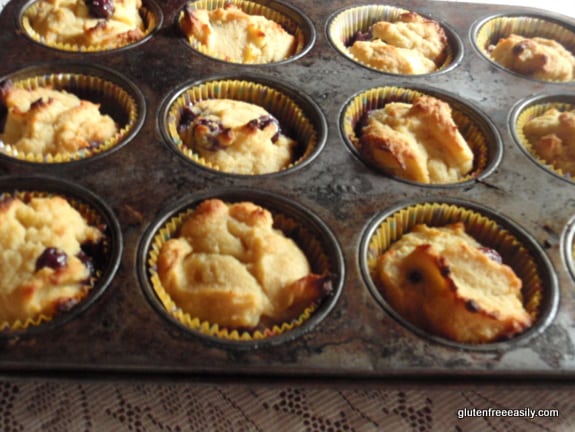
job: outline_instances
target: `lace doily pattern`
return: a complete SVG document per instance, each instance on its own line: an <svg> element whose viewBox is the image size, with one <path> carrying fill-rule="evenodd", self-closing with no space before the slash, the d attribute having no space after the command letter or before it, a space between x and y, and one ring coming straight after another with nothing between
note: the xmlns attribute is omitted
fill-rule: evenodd
<svg viewBox="0 0 575 432"><path fill-rule="evenodd" d="M4 432L87 432L110 431L148 432L163 431L242 432L291 431L316 432L437 431L542 431L565 432L575 430L575 392L572 387L531 385L506 386L504 391L500 385L459 386L441 385L401 388L395 384L378 388L368 383L366 389L344 387L267 385L263 384L229 385L178 382L112 381L37 379L0 380L0 429ZM518 410L527 408L538 410L557 410L558 416L532 417L488 416L459 418L475 410Z"/></svg>

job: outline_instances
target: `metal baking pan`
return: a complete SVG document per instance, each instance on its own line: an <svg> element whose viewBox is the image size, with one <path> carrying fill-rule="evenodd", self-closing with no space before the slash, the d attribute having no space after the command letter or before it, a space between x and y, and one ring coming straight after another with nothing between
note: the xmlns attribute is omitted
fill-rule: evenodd
<svg viewBox="0 0 575 432"><path fill-rule="evenodd" d="M538 165L515 139L511 124L519 108L541 98L574 93L573 83L542 82L513 74L488 61L473 41L479 27L492 17L504 15L533 17L558 23L575 32L575 21L567 17L530 8L463 3L453 7L447 3L423 1L395 1L392 6L414 11L445 24L457 46L452 65L441 72L417 76L401 76L382 73L357 64L338 51L330 39L329 22L348 7L371 5L366 1L279 2L261 1L264 5L275 6L315 26L304 33L312 46L294 60L261 66L231 64L196 53L174 27L184 1L160 1L158 26L144 42L124 49L97 53L64 52L45 47L26 36L20 26L21 11L28 1L12 0L0 14L0 77L7 77L36 65L75 63L99 66L124 82L133 83L145 102L143 123L122 147L85 163L42 164L26 163L6 157L0 158L0 184L9 188L23 177L50 177L84 188L102 199L117 214L124 251L117 272L107 289L78 316L39 334L21 333L0 339L0 368L4 373L60 371L129 372L248 376L369 378L458 376L469 377L575 378L575 289L572 257L575 208L575 183ZM328 231L329 237L341 250L341 292L312 328L276 344L263 344L247 350L215 344L189 332L162 316L141 280L142 251L148 234L169 209L179 208L215 192L238 190L259 190L258 199L265 201L266 193L276 202L290 202ZM479 349L445 343L406 326L379 302L365 278L364 257L365 236L379 218L404 205L424 200L466 203L517 231L545 267L545 292L554 294L545 304L545 319L528 337ZM328 128L324 143L314 158L299 169L272 176L232 176L195 166L176 153L161 129L162 104L185 84L222 76L255 76L280 85L320 110L315 119ZM411 87L447 96L473 111L494 130L493 137L501 142L487 174L460 185L428 187L386 176L366 165L348 145L341 127L342 111L351 98L368 89L383 86Z"/></svg>

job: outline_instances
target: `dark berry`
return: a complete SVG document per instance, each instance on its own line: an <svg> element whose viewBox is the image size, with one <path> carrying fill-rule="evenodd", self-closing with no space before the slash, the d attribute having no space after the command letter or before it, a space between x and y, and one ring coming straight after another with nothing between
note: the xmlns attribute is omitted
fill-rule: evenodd
<svg viewBox="0 0 575 432"><path fill-rule="evenodd" d="M67 264L68 257L66 253L53 247L47 247L43 252L38 258L36 262L36 272L45 267L48 267L56 270L66 266Z"/></svg>
<svg viewBox="0 0 575 432"><path fill-rule="evenodd" d="M423 274L419 271L415 269L409 272L408 271L407 277L408 281L413 284L417 284L422 281L423 281Z"/></svg>
<svg viewBox="0 0 575 432"><path fill-rule="evenodd" d="M279 138L280 132L279 121L272 116L268 115L264 115L256 119L251 120L248 124L251 127L258 128L263 131L264 129L271 124L275 124L277 131L271 139L273 143Z"/></svg>
<svg viewBox="0 0 575 432"><path fill-rule="evenodd" d="M466 303L466 307L469 312L476 312L480 311L480 308L478 304L475 300L471 299L469 299Z"/></svg>
<svg viewBox="0 0 575 432"><path fill-rule="evenodd" d="M355 33L348 41L345 45L349 47L353 45L355 42L360 41L369 41L372 39L372 35L371 30L366 31L364 32L360 30Z"/></svg>
<svg viewBox="0 0 575 432"><path fill-rule="evenodd" d="M489 258L493 261L500 264L502 263L502 259L500 255L496 250L489 248L485 247L481 247L480 250L483 253Z"/></svg>
<svg viewBox="0 0 575 432"><path fill-rule="evenodd" d="M77 254L77 258L83 263L88 270L90 275L93 275L95 270L93 259L82 250Z"/></svg>
<svg viewBox="0 0 575 432"><path fill-rule="evenodd" d="M114 12L114 0L84 0L87 6L91 15L97 18L101 18L106 19L110 18Z"/></svg>
<svg viewBox="0 0 575 432"><path fill-rule="evenodd" d="M179 122L178 127L178 131L182 132L184 130L188 129L195 119L197 118L198 114L194 111L192 107L186 106L182 108Z"/></svg>

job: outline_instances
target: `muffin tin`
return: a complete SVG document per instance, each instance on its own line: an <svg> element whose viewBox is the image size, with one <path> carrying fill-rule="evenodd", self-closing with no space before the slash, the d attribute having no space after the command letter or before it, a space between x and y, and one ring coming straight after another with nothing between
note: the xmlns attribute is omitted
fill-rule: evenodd
<svg viewBox="0 0 575 432"><path fill-rule="evenodd" d="M447 377L518 377L575 378L575 301L573 269L573 219L575 215L575 190L572 183L542 167L528 155L513 130L518 113L527 104L573 97L573 84L542 82L516 75L485 60L474 40L477 28L493 16L536 16L575 31L574 19L529 8L482 5L416 1L395 1L393 7L414 11L448 26L454 41L459 41L451 64L439 73L416 76L390 75L361 66L342 55L331 42L330 21L351 7L372 7L369 1L264 2L313 24L310 48L291 61L265 65L229 64L193 51L179 32L176 22L185 2L172 0L161 2L161 25L145 43L107 52L66 52L43 46L23 35L19 27L19 15L28 2L12 0L0 14L0 43L3 49L0 77L6 78L26 69L51 70L79 64L102 69L134 85L143 102L141 126L124 146L78 163L27 163L8 157L0 158L0 177L3 185L19 184L30 177L59 179L73 189L78 186L99 196L112 209L121 232L123 250L117 271L99 300L63 324L38 335L30 331L1 337L0 367L4 372L73 371L142 372L151 374L182 373L205 377L216 375L327 378ZM271 343L220 343L188 329L164 314L150 285L147 254L151 239L167 218L196 203L198 199L217 195L239 199L247 196L285 211L321 237L336 277L337 293L311 317L310 325ZM510 230L533 256L542 282L541 310L536 325L524 335L505 342L478 347L449 343L405 325L377 296L366 274L365 257L368 238L384 217L406 205L452 201L486 215L502 227ZM316 130L318 143L306 160L280 173L260 176L227 175L181 156L168 131L170 106L186 88L224 78L261 82L289 95L301 107ZM457 184L426 186L389 177L364 163L347 139L345 112L353 99L388 87L426 92L445 97L485 134L486 166L478 176Z"/></svg>

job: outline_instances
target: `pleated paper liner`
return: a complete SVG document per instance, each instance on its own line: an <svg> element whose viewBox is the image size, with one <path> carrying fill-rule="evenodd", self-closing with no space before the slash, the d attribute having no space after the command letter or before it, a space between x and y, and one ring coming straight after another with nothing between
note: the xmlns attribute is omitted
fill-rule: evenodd
<svg viewBox="0 0 575 432"><path fill-rule="evenodd" d="M329 41L340 54L358 64L369 69L386 73L390 73L364 63L349 52L350 44L357 32L367 32L374 23L381 21L397 22L401 14L416 11L394 6L374 4L350 7L336 12L327 20L326 31ZM446 24L433 19L443 28L448 40L446 56L444 60L432 74L451 70L460 62L463 55L463 44L455 32ZM434 19L423 14L418 13L425 18ZM426 73L420 75L430 75Z"/></svg>
<svg viewBox="0 0 575 432"><path fill-rule="evenodd" d="M561 112L571 111L575 111L575 94L541 94L537 96L520 101L513 109L510 116L510 128L513 136L522 151L533 161L540 167L555 176L572 184L575 184L575 173L568 172L564 172L556 162L546 160L538 154L534 144L529 141L524 133L524 127L526 123L534 118L544 114L548 110L554 108Z"/></svg>
<svg viewBox="0 0 575 432"><path fill-rule="evenodd" d="M197 196L186 200L164 215L147 233L140 248L140 279L148 297L161 314L184 330L207 341L228 347L243 348L255 348L267 345L276 345L296 338L312 330L334 307L342 290L344 276L343 259L339 245L331 232L320 220L307 210L295 203L268 192L259 192L249 189L231 189ZM291 322L278 323L270 327L251 329L238 329L222 327L216 323L204 321L185 312L175 303L163 287L157 272L157 260L162 245L168 240L178 236L179 228L201 202L211 198L218 198L229 204L237 202L250 201L264 208L272 213L275 229L282 231L287 237L292 238L308 258L313 273L330 277L332 291L317 304L313 304L307 307L304 312Z"/></svg>
<svg viewBox="0 0 575 432"><path fill-rule="evenodd" d="M295 140L298 146L290 164L280 172L286 172L301 168L311 162L319 153L325 144L327 133L327 125L325 119L318 106L309 98L279 83L257 77L215 79L187 85L166 101L160 119L160 128L166 141L182 156L187 160L202 167L222 173L245 176L252 175L224 171L218 166L211 163L198 154L186 143L190 140L178 132L183 108L206 99L233 99L255 104L265 109L278 120L283 134ZM258 174L259 175L273 175L276 173Z"/></svg>
<svg viewBox="0 0 575 432"><path fill-rule="evenodd" d="M477 50L482 54L484 58L503 70L518 76L538 80L537 78L527 76L511 70L501 65L492 59L488 51L489 47L496 44L501 39L514 34L529 38L536 37L540 37L554 40L562 45L575 56L575 28L565 23L550 17L526 14L524 15L513 14L511 15L499 15L490 17L479 22L474 25L472 31L472 41ZM548 82L554 82L561 83L561 81L545 81Z"/></svg>
<svg viewBox="0 0 575 432"><path fill-rule="evenodd" d="M34 177L8 177L0 178L0 201L17 198L26 203L31 199L37 197L49 197L58 196L64 198L84 218L88 225L99 228L103 234L103 240L90 255L93 261L94 271L90 278L86 283L87 292L83 299L67 311L58 311L53 314L44 313L21 320L10 322L0 322L0 337L10 337L18 335L32 335L53 329L77 317L92 305L100 297L110 284L119 265L123 247L120 227L112 211L99 197L88 190L74 184L50 177L36 176Z"/></svg>
<svg viewBox="0 0 575 432"><path fill-rule="evenodd" d="M395 176L393 178L409 183L428 186L462 186L486 177L495 169L500 162L502 155L502 146L500 136L492 122L483 114L468 104L446 93L441 93L428 88L409 88L390 86L367 89L353 96L344 106L340 114L340 130L345 142L352 152L356 156L368 166L383 174L389 175L386 171L364 155L361 149L359 130L361 126L361 122L367 112L382 108L388 103L394 102L411 103L417 97L425 95L434 97L448 103L451 107L453 119L459 131L470 147L474 155L474 161L472 171L457 182L448 184L429 184L416 182Z"/></svg>
<svg viewBox="0 0 575 432"><path fill-rule="evenodd" d="M25 35L37 43L61 51L79 53L95 53L107 51L118 50L134 47L143 43L150 39L156 31L160 28L163 21L163 14L161 8L156 4L154 0L143 0L139 13L144 24L143 33L143 37L137 41L131 42L123 41L119 39L115 41L109 41L105 44L95 45L86 43L82 44L61 42L48 41L33 25L30 20L30 15L38 8L38 4L44 0L33 0L25 5L20 14L19 21L19 25Z"/></svg>
<svg viewBox="0 0 575 432"><path fill-rule="evenodd" d="M437 200L421 200L399 205L377 216L365 231L361 246L361 265L364 278L376 300L397 320L418 335L430 340L460 348L484 350L501 349L539 333L553 320L557 309L559 293L557 279L550 261L534 239L520 227L497 212L478 204L459 200L442 198ZM510 266L522 281L522 299L525 309L534 320L534 325L523 333L508 341L479 344L458 343L430 333L425 329L417 327L400 316L386 301L375 276L375 268L377 260L392 244L411 231L415 224L424 224L434 227L440 227L457 222L463 222L467 233L485 247L496 250L501 256L504 264Z"/></svg>
<svg viewBox="0 0 575 432"><path fill-rule="evenodd" d="M220 57L218 53L210 51L207 47L192 35L186 35L181 28L181 21L184 15L185 8L190 8L194 10L213 10L224 7L229 4L233 4L248 15L259 15L277 23L295 38L296 44L292 54L285 59L268 64L274 64L283 63L295 60L306 54L311 48L315 42L316 36L314 25L303 13L291 5L278 1L268 1L264 3L239 0L200 0L187 2L182 8L177 17L177 25L183 38L192 49L205 56L229 63L244 64L242 59L225 59ZM263 63L250 63L254 64L265 64Z"/></svg>
<svg viewBox="0 0 575 432"><path fill-rule="evenodd" d="M73 93L81 99L90 101L100 105L100 112L110 115L118 126L118 132L111 138L97 146L78 150L74 152L45 153L25 153L19 150L16 145L0 141L0 154L24 162L38 164L55 164L75 162L102 156L118 149L125 144L137 133L143 122L145 111L145 101L137 87L124 78L106 69L76 64L54 63L49 65L27 68L4 78L10 80L15 86L26 89L32 89L40 87L48 87Z"/></svg>

